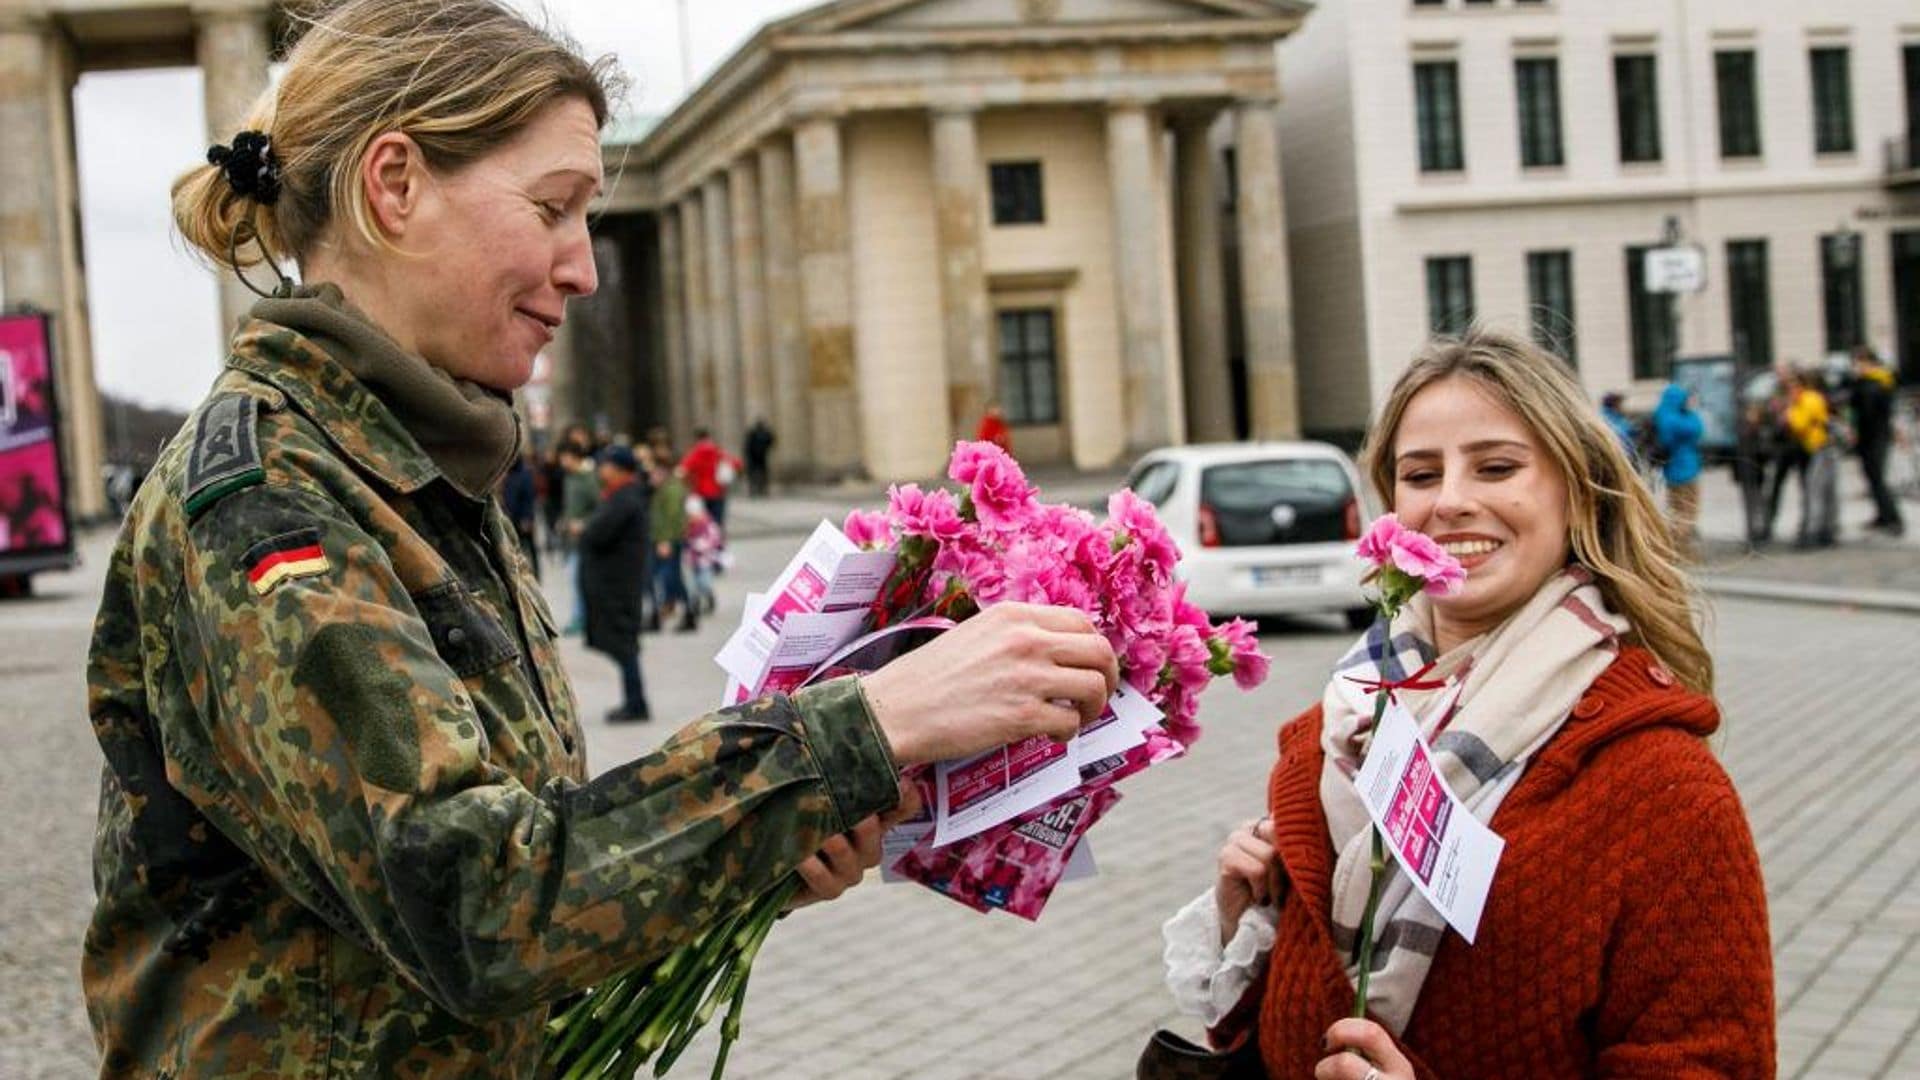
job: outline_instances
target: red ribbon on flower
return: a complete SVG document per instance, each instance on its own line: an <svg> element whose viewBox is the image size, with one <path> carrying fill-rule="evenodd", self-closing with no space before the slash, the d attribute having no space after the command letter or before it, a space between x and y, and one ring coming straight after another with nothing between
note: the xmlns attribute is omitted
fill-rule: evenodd
<svg viewBox="0 0 1920 1080"><path fill-rule="evenodd" d="M1373 693L1385 693L1391 701L1396 690L1429 690L1445 688L1445 679L1431 680L1423 678L1434 668L1436 661L1431 661L1415 672L1399 680L1369 679L1347 676L1348 681L1354 682Z"/></svg>

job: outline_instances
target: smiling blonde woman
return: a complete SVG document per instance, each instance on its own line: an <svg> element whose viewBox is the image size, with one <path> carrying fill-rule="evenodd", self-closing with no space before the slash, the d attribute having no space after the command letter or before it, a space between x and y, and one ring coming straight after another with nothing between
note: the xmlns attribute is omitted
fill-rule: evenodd
<svg viewBox="0 0 1920 1080"><path fill-rule="evenodd" d="M1204 1019L1216 1047L1237 1048L1254 1073L1335 1080L1605 1076L1766 1078L1774 1072L1774 1039L1768 922L1757 856L1736 792L1703 738L1718 727L1711 660L1697 632L1692 589L1675 556L1669 531L1618 442L1562 361L1530 343L1486 330L1432 343L1393 386L1364 455L1385 505L1461 559L1469 576L1456 596L1416 598L1391 625L1376 624L1336 667L1319 704L1282 727L1266 817L1235 833L1221 853L1218 882L1166 924L1169 984L1183 1007ZM1368 895L1369 820L1351 781L1369 747L1371 700L1353 677L1400 679L1430 663L1440 686L1398 694L1420 721L1447 785L1507 842L1473 946L1466 944L1395 870L1384 891L1365 1019L1352 1019L1357 931Z"/></svg>

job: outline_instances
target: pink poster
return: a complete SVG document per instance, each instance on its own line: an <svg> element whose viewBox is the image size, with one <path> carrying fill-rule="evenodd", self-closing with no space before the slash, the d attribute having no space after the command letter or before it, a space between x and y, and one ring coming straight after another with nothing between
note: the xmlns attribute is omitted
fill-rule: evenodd
<svg viewBox="0 0 1920 1080"><path fill-rule="evenodd" d="M45 322L38 316L0 317L0 554L65 548L68 538L55 429L52 377Z"/></svg>

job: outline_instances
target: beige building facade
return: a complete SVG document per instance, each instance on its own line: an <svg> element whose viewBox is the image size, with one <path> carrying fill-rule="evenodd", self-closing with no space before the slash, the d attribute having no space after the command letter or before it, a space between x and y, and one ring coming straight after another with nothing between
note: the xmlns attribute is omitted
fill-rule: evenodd
<svg viewBox="0 0 1920 1080"><path fill-rule="evenodd" d="M767 25L643 137L607 145L612 191L600 228L629 287L588 301L551 390L556 418L598 415L613 424L669 423L681 438L700 424L734 447L756 417L770 421L779 438L777 463L818 476L912 477L937 473L956 438L971 437L989 402L1004 408L1023 459L1099 468L1168 441L1234 437L1236 406L1254 434L1279 437L1299 431L1281 177L1275 44L1299 27L1307 6L1282 0L840 0ZM634 359L621 386L588 376L587 338ZM1231 246L1222 234L1221 198L1240 191ZM1241 356L1230 357L1226 319L1247 313ZM1230 298L1223 259L1242 252Z"/></svg>
<svg viewBox="0 0 1920 1080"><path fill-rule="evenodd" d="M1650 405L1673 355L1738 354L1751 363L1814 362L1861 340L1900 362L1904 382L1920 382L1920 65L1920 10L1901 0L1867 0L1836 6L1738 0L1436 0L1327 0L1281 48L1283 144L1289 149L1286 195L1303 400L1311 402L1310 428L1358 430L1430 331L1472 318L1536 335L1570 354L1591 391L1622 390ZM1671 238L1704 254L1705 288L1670 299L1646 291L1630 264Z"/></svg>

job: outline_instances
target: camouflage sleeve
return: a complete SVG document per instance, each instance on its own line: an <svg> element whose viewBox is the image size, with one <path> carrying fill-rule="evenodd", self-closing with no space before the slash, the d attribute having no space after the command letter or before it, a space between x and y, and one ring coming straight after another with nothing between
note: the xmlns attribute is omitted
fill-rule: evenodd
<svg viewBox="0 0 1920 1080"><path fill-rule="evenodd" d="M267 485L229 496L194 522L172 640L200 719L223 756L219 766L245 824L238 841L309 908L378 952L449 1011L468 1020L518 1013L669 951L708 923L778 881L827 839L897 802L897 768L856 683L845 680L703 716L655 751L582 785L556 777L531 789L489 759L486 709L436 652L431 634L383 550L339 505L304 489ZM260 539L286 536L298 574L259 589Z"/></svg>

